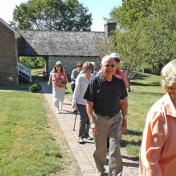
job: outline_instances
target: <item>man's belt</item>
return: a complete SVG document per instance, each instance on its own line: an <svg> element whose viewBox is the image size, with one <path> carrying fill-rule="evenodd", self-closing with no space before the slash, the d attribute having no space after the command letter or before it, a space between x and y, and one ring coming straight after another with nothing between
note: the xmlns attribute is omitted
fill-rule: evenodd
<svg viewBox="0 0 176 176"><path fill-rule="evenodd" d="M113 116L108 115L104 115L100 113L94 112L96 114L103 117L103 118L110 119L117 115L118 114L111 115Z"/></svg>

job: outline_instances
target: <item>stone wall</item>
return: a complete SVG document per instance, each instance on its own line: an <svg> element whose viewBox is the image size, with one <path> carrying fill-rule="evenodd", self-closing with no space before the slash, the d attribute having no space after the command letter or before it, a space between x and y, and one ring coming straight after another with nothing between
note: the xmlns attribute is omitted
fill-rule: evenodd
<svg viewBox="0 0 176 176"><path fill-rule="evenodd" d="M97 57L74 57L68 56L70 57L49 57L48 62L48 67L49 73L53 68L54 66L57 61L61 61L62 64L66 73L68 76L69 77L70 77L72 70L77 67L77 62L82 61L83 63L87 61L91 62L95 62L96 66L96 71L99 71L100 69L101 58Z"/></svg>
<svg viewBox="0 0 176 176"><path fill-rule="evenodd" d="M18 82L18 76L17 57L17 41L15 38L14 32L7 27L7 26L2 23L0 23L0 84L17 84ZM10 79L12 76L13 80Z"/></svg>

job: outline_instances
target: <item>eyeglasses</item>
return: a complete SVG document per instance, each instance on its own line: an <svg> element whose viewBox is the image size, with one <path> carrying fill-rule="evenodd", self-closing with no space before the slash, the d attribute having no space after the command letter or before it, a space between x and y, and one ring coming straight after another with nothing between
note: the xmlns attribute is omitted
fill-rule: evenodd
<svg viewBox="0 0 176 176"><path fill-rule="evenodd" d="M116 63L117 61L117 63L120 62L120 59L114 59Z"/></svg>
<svg viewBox="0 0 176 176"><path fill-rule="evenodd" d="M110 67L113 68L116 66L113 64L112 65L106 64L107 65L102 65L108 68Z"/></svg>

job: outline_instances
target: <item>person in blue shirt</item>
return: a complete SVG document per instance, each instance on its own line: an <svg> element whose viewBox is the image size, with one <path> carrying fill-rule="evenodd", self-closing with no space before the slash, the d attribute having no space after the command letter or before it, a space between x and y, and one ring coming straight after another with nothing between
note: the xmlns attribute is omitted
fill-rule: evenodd
<svg viewBox="0 0 176 176"><path fill-rule="evenodd" d="M49 79L47 84L50 85L52 84L52 76L54 72L54 69L52 69L50 73Z"/></svg>

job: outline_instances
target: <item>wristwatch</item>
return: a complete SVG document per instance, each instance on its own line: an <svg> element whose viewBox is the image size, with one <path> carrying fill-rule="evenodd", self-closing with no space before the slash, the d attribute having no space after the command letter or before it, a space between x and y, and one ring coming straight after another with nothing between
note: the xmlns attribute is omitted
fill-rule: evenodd
<svg viewBox="0 0 176 176"><path fill-rule="evenodd" d="M96 121L94 120L90 120L90 123L94 123Z"/></svg>

